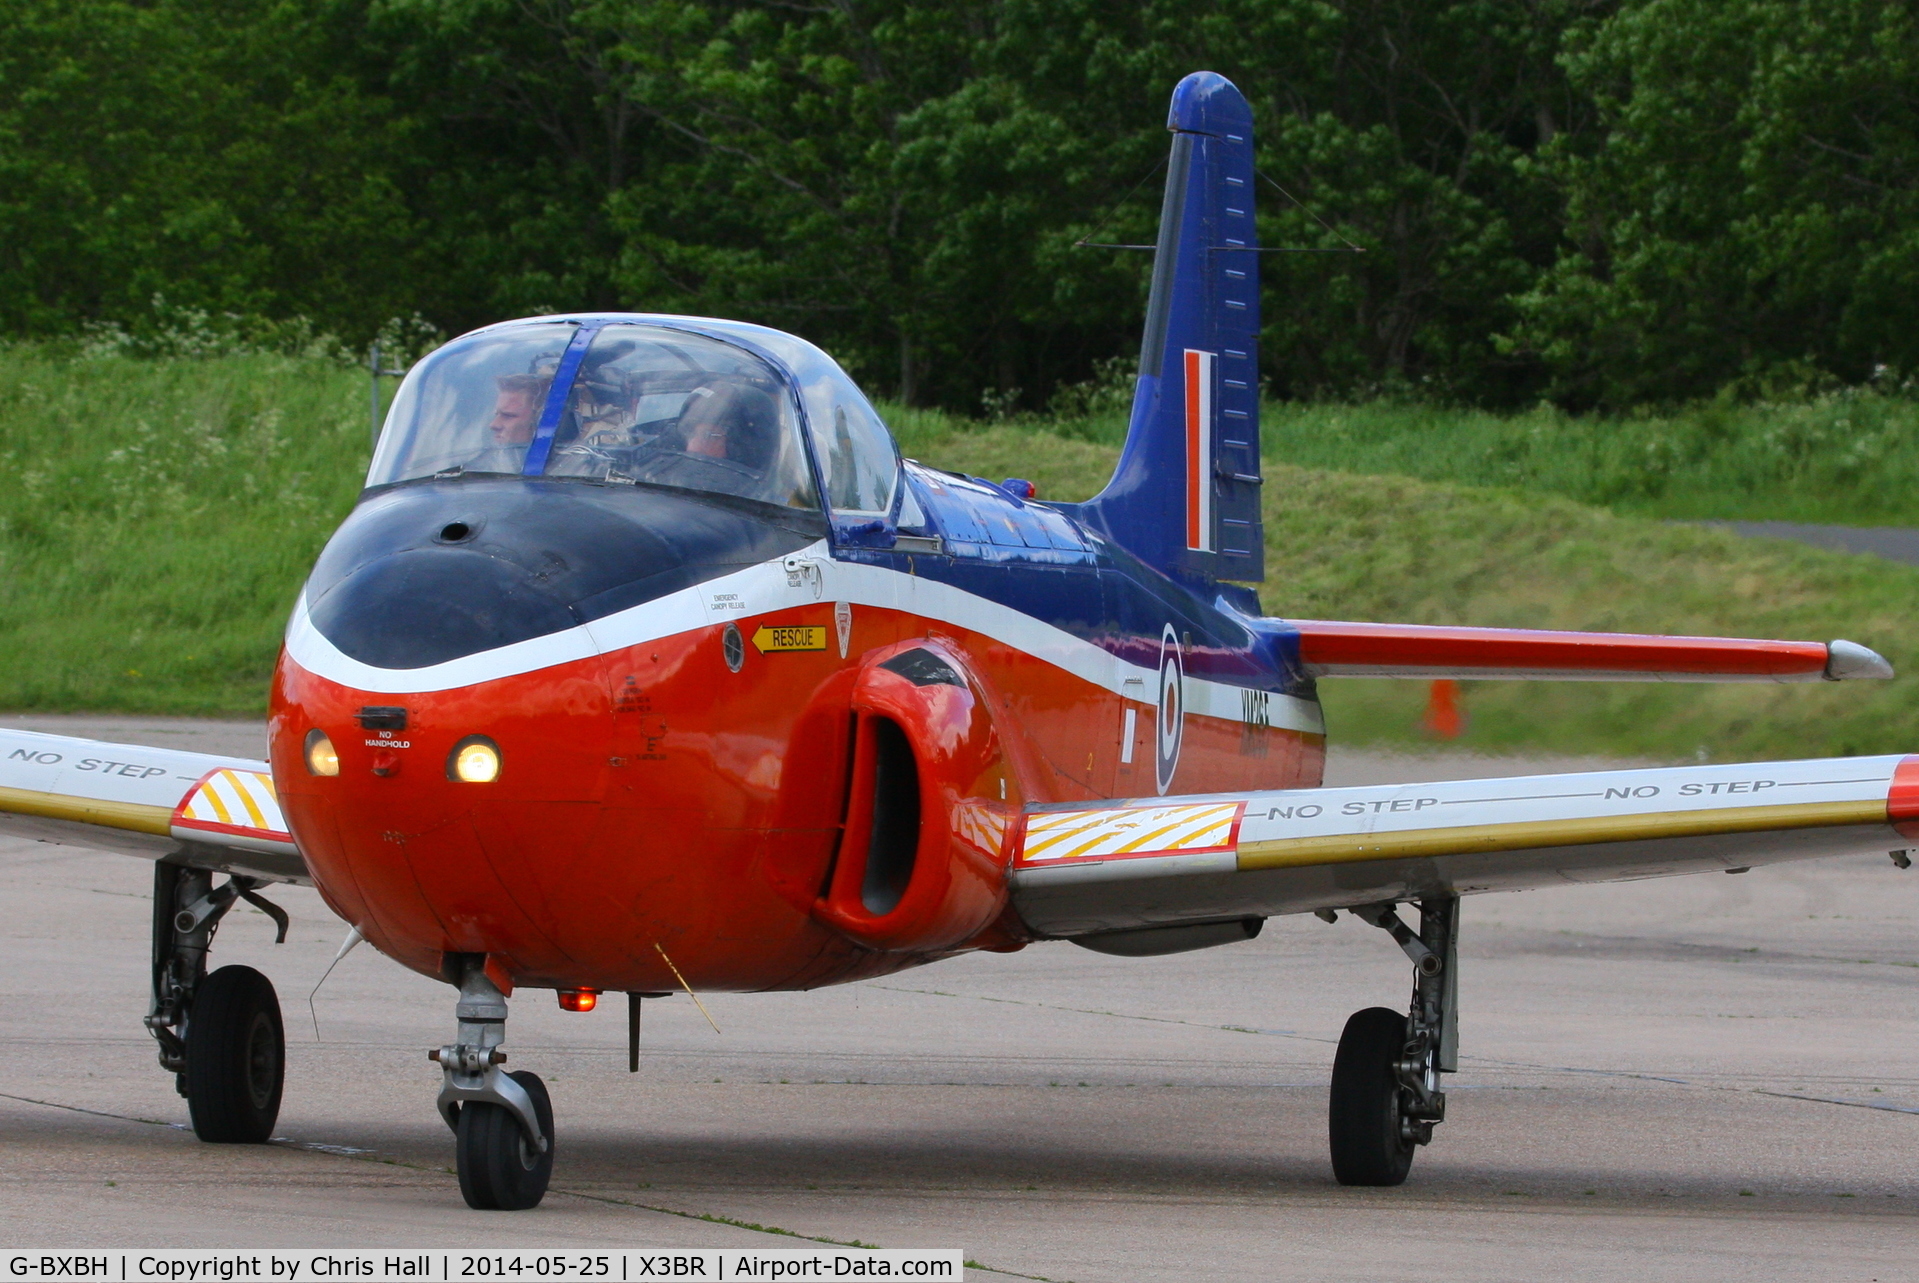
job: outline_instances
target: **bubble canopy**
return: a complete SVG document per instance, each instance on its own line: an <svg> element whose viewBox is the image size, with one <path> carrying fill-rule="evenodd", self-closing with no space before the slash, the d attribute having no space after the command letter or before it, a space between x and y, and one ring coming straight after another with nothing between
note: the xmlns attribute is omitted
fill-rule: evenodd
<svg viewBox="0 0 1919 1283"><path fill-rule="evenodd" d="M818 509L822 494L835 515L886 518L898 497L899 459L891 435L853 381L819 348L780 331L734 322L657 316L601 316L534 318L492 326L455 339L417 363L407 375L389 413L368 475L368 486L471 474L558 477L660 486L726 495L788 507Z"/></svg>

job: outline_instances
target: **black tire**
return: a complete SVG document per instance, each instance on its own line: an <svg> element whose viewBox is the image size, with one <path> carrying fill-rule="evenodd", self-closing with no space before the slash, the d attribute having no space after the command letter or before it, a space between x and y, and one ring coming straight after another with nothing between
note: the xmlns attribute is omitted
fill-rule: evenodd
<svg viewBox="0 0 1919 1283"><path fill-rule="evenodd" d="M1407 1016L1386 1008L1369 1008L1351 1015L1339 1041L1332 1077L1329 1107L1329 1139L1334 1175L1343 1186L1396 1186L1406 1180L1416 1145L1402 1137L1400 1127L1400 1088L1393 1068L1407 1039Z"/></svg>
<svg viewBox="0 0 1919 1283"><path fill-rule="evenodd" d="M263 1143L271 1137L282 1101L285 1057L283 1026L277 995L269 979L249 966L227 966L210 973L197 988L187 1028L184 1084L193 1128L200 1141L215 1143Z"/></svg>
<svg viewBox="0 0 1919 1283"><path fill-rule="evenodd" d="M546 1088L538 1075L523 1071L508 1075L528 1093L548 1148L542 1153L529 1143L513 1114L502 1106L469 1102L461 1105L456 1134L456 1165L462 1194L469 1206L478 1210L526 1210L541 1203L550 1179L555 1147L552 1109Z"/></svg>

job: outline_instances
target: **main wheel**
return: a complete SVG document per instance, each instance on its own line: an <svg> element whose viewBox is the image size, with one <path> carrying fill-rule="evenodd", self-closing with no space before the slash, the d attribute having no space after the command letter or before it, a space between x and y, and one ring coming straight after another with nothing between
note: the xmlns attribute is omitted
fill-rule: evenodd
<svg viewBox="0 0 1919 1283"><path fill-rule="evenodd" d="M460 1107L457 1130L456 1162L461 1191L468 1205L479 1210L525 1210L539 1205L549 1184L554 1154L554 1129L550 1098L539 1076L522 1070L508 1075L527 1092L548 1147L543 1153L528 1140L513 1113L498 1105L469 1102Z"/></svg>
<svg viewBox="0 0 1919 1283"><path fill-rule="evenodd" d="M1409 1173L1415 1145L1402 1136L1400 1124L1400 1089L1394 1068L1407 1040L1407 1016L1384 1007L1358 1011L1349 1018L1339 1043L1332 1075L1329 1114L1329 1138L1334 1174L1342 1185L1389 1186L1401 1184Z"/></svg>
<svg viewBox="0 0 1919 1283"><path fill-rule="evenodd" d="M229 965L212 972L197 988L187 1028L185 1087L193 1129L201 1141L220 1143L263 1143L271 1137L281 1103L284 1077L284 1036L280 1009L272 983L254 968Z"/></svg>

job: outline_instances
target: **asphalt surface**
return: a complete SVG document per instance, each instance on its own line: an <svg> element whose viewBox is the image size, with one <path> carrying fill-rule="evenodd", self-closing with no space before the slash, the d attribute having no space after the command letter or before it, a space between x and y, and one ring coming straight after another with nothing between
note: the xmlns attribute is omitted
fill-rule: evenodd
<svg viewBox="0 0 1919 1283"><path fill-rule="evenodd" d="M1919 528L1901 527L1866 527L1775 521L1730 521L1701 523L1726 527L1743 536L1787 539L1831 550L1873 555L1908 564L1919 564Z"/></svg>
<svg viewBox="0 0 1919 1283"><path fill-rule="evenodd" d="M291 1060L279 1142L258 1148L199 1144L144 1032L149 866L138 860L18 842L0 844L0 996L11 1055L0 1085L0 1236L7 1246L790 1246L775 1230L830 1240L965 1248L972 1278L1037 1277L1060 1281L1343 1279L1907 1279L1919 1276L1919 954L1919 875L1871 858L1467 901L1462 949L1462 1072L1448 1080L1451 1116L1401 1189L1351 1191L1333 1183L1325 1153L1325 1088L1338 1030L1353 1009L1404 1002L1410 971L1384 934L1349 920L1275 919L1257 941L1160 960L1117 960L1058 944L956 960L875 982L806 994L710 996L717 1034L684 997L647 1004L641 1073L625 1073L622 1008L566 1014L543 992L516 996L508 1034L513 1066L541 1072L553 1091L560 1128L553 1192L535 1212L469 1212L450 1173L453 1140L432 1109L438 1074L423 1053L452 1034L451 992L361 948L307 1001L345 930L309 891L279 891L295 925L283 947L255 910L230 916L214 957L259 966L280 986ZM216 751L259 752L256 726L8 717L0 723ZM1334 782L1507 773L1562 763L1340 757Z"/></svg>

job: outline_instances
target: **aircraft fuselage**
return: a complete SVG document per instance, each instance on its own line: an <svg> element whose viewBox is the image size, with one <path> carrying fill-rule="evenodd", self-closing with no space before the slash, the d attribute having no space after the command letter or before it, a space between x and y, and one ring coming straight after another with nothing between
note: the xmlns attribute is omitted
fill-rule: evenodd
<svg viewBox="0 0 1919 1283"><path fill-rule="evenodd" d="M926 519L920 536L839 540L825 516L632 485L531 477L435 478L372 490L331 540L297 609L273 688L273 766L289 822L327 901L393 958L437 976L447 954L485 954L519 986L638 991L677 989L667 958L696 989L800 989L876 975L970 949L1015 949L1032 936L1006 908L1004 837L1026 807L1129 795L1317 785L1324 755L1317 705L1281 634L1224 595L1214 602L1143 566L1075 519L1073 507L1024 502L1000 486L908 464L904 476ZM473 735L498 745L499 778L479 784L454 778L449 755ZM338 775L314 776L303 763L305 741L318 729L337 750ZM902 838L903 810L924 821Z"/></svg>

